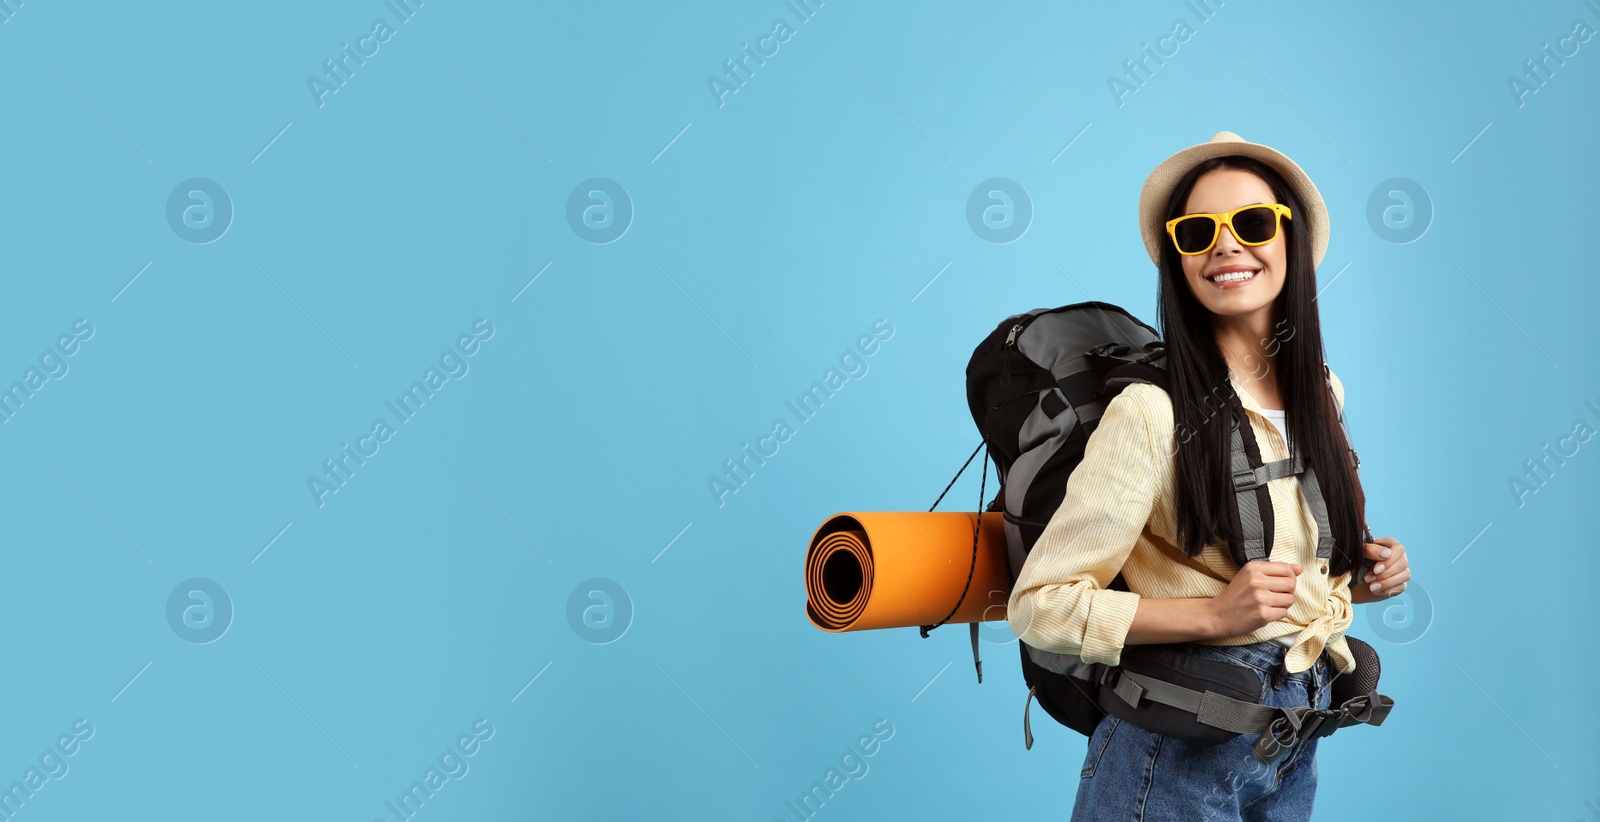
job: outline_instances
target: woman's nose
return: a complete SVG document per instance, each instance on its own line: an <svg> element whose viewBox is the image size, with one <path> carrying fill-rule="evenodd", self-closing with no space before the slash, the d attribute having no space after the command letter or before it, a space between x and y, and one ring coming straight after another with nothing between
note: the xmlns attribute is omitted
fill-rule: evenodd
<svg viewBox="0 0 1600 822"><path fill-rule="evenodd" d="M1224 225L1219 227L1219 234L1213 252L1215 254L1232 253L1236 251L1242 250L1242 246L1236 240L1231 230L1228 226Z"/></svg>

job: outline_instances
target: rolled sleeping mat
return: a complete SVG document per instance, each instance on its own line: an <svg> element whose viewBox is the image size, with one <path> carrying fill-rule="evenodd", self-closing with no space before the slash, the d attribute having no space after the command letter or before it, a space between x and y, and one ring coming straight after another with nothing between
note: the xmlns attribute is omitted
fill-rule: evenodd
<svg viewBox="0 0 1600 822"><path fill-rule="evenodd" d="M940 622L960 600L961 605L947 623L965 623L1004 620L1011 587L1002 512L983 513L975 568L973 564L974 527L978 512L845 512L830 517L814 533L804 562L808 618L820 629L831 632L919 626Z"/></svg>

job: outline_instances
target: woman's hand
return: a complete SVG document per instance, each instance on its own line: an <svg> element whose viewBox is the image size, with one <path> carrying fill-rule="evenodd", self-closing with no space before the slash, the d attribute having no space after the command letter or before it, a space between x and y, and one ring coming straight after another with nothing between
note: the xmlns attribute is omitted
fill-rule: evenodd
<svg viewBox="0 0 1600 822"><path fill-rule="evenodd" d="M1392 537L1376 537L1374 543L1365 543L1363 553L1366 558L1376 561L1376 566L1368 573L1365 584L1356 585L1352 573L1351 592L1352 604L1359 604L1381 601L1403 592L1411 576L1404 546Z"/></svg>
<svg viewBox="0 0 1600 822"><path fill-rule="evenodd" d="M1294 603L1298 575L1304 570L1301 564L1256 560L1246 562L1237 572L1224 592L1209 601L1217 637L1230 637L1251 632L1284 618Z"/></svg>

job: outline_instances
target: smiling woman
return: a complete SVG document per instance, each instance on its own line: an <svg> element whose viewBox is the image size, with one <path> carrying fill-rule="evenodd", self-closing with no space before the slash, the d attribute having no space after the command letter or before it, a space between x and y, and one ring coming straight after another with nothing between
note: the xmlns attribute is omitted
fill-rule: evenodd
<svg viewBox="0 0 1600 822"><path fill-rule="evenodd" d="M1197 180L1188 197L1187 213L1167 221L1167 231L1180 255L1182 271L1192 296L1213 316L1216 338L1234 374L1246 373L1243 362L1256 354L1254 341L1266 338L1273 319L1272 306L1283 290L1287 269L1287 242L1280 241L1280 226L1293 219L1293 209L1281 204L1264 179L1251 171L1219 166L1204 177L1204 186ZM1267 408L1282 409L1276 373L1268 373L1242 382Z"/></svg>
<svg viewBox="0 0 1600 822"><path fill-rule="evenodd" d="M1100 718L1091 735L1072 816L1074 822L1193 817L1202 806L1223 812L1222 818L1309 819L1316 787L1315 755L1324 718L1371 716L1364 706L1376 704L1377 658L1367 645L1343 635L1353 622L1352 605L1373 600L1378 589L1400 593L1410 576L1402 546L1390 537L1371 539L1364 526L1365 499L1341 420L1344 388L1326 364L1317 310L1315 273L1328 245L1328 212L1315 186L1296 163L1272 148L1219 131L1210 141L1178 151L1156 167L1140 192L1140 230L1158 274L1159 325L1165 345L1167 384L1130 384L1109 401L1067 483L1066 492L1016 578L1008 610L1014 633L1030 647L1149 675L1144 682L1182 685L1139 668L1139 660L1170 652L1174 670L1246 672L1239 693L1261 690L1253 708L1293 725L1286 737L1271 728L1197 740L1154 718L1148 707L1169 697L1102 681Z"/></svg>

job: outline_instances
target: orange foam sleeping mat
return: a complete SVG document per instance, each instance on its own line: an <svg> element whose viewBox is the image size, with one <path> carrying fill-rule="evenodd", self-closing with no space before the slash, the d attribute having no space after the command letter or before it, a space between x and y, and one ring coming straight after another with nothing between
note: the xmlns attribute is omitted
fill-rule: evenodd
<svg viewBox="0 0 1600 822"><path fill-rule="evenodd" d="M978 512L847 512L828 517L812 536L805 560L806 613L811 622L822 630L834 632L929 625L943 619L960 599L961 606L947 623L966 623L1004 620L1011 588L1002 513L983 512L975 568L973 564L974 525ZM970 572L972 579L964 600L961 596Z"/></svg>

